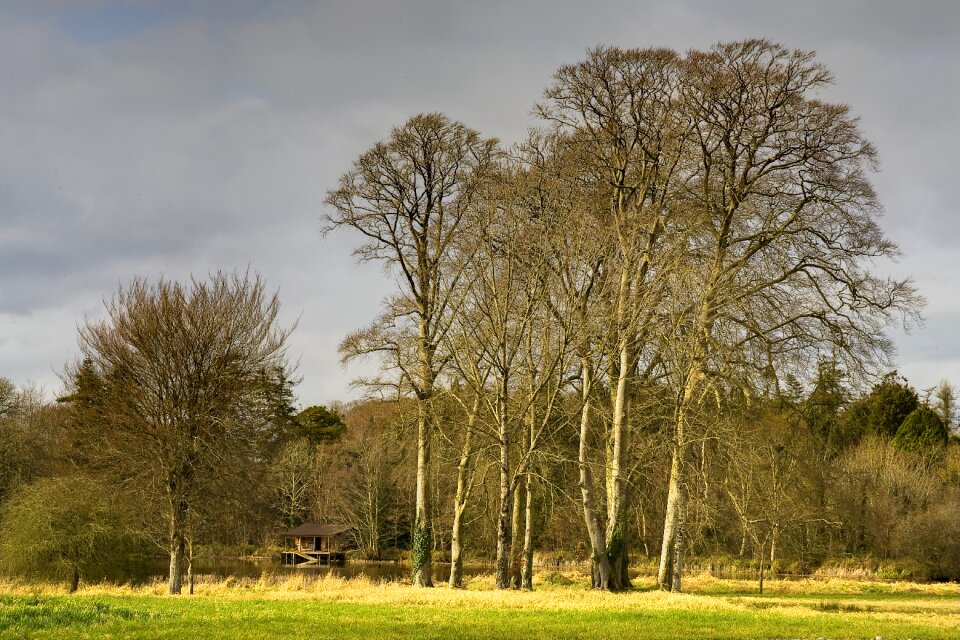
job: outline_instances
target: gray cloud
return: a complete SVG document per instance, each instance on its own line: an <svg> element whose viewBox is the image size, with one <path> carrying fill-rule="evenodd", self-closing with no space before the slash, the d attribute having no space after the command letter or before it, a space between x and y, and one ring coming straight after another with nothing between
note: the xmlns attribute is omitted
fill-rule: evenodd
<svg viewBox="0 0 960 640"><path fill-rule="evenodd" d="M960 280L954 269L960 226L951 206L960 199L955 146L960 127L952 113L960 64L960 13L953 2L596 2L347 2L117 3L101 0L82 4L47 1L0 9L0 264L0 375L57 387L56 370L75 354L75 325L102 312L101 300L135 275L176 277L251 266L282 292L285 322L301 318L290 349L301 361L301 399L308 404L347 397L350 375L339 366L335 347L344 333L367 323L390 284L377 265L358 265L349 253L356 239L343 232L320 238L323 195L357 155L414 112L440 110L506 142L520 138L532 123L529 113L554 69L595 45L705 47L718 40L764 36L795 48L814 49L838 78L826 97L849 103L880 152L883 167L875 182L888 211L883 225L906 252L895 273L912 273L931 302L927 328L901 339L901 371L919 386L929 386L945 375L960 381L960 354L951 345Z"/></svg>

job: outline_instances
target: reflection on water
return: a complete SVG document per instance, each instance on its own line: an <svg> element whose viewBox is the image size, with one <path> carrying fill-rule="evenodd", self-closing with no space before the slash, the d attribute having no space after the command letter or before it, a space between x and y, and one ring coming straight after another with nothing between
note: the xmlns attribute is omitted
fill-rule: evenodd
<svg viewBox="0 0 960 640"><path fill-rule="evenodd" d="M403 582L410 579L410 566L406 563L392 562L372 563L357 561L349 561L343 565L325 566L295 567L281 564L278 560L264 559L249 559L195 558L194 563L194 575L222 579L230 577L259 579L264 573L277 576L288 575L300 575L309 579L332 575L347 578L362 576L375 581ZM167 580L169 565L165 558L137 558L103 576L106 581L139 585L159 580ZM449 579L450 565L434 563L434 582L445 582ZM467 565L463 571L466 577L492 572L492 567L481 565Z"/></svg>
<svg viewBox="0 0 960 640"><path fill-rule="evenodd" d="M408 562L380 562L349 561L342 565L327 566L319 565L293 567L268 558L255 559L198 558L194 562L194 572L198 580L221 580L232 577L258 579L265 574L273 576L298 575L310 580L330 575L347 578L362 576L374 581L389 582L408 582L410 578L410 568ZM136 558L100 577L106 581L124 584L141 585L156 581L166 581L168 574L168 561L161 557ZM694 569L715 577L726 579L757 579L756 570L708 566ZM492 564L475 564L464 567L465 578L483 574L491 574L495 571ZM434 563L434 582L438 584L448 582L450 569L450 564ZM649 578L656 575L656 565L650 564L632 568L630 572L632 578ZM576 572L585 577L589 576L589 566L584 563L579 565L564 565L563 570ZM777 574L777 579L790 579L805 577ZM559 567L545 567L539 567L538 571L549 571Z"/></svg>

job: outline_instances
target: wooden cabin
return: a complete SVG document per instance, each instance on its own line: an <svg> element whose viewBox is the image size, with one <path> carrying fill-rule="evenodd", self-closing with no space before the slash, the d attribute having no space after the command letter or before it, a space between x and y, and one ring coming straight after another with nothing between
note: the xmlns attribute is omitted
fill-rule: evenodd
<svg viewBox="0 0 960 640"><path fill-rule="evenodd" d="M284 547L281 553L281 562L286 565L304 566L311 565L341 563L345 562L346 534L352 527L340 524L306 523L289 531L284 534Z"/></svg>

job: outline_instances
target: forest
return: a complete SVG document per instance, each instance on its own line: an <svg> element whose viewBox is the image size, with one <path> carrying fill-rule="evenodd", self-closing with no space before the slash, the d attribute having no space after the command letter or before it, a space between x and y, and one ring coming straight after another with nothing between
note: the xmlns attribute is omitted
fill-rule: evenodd
<svg viewBox="0 0 960 640"><path fill-rule="evenodd" d="M910 282L878 274L899 251L880 229L881 206L869 180L878 157L849 108L822 98L833 78L812 54L755 39L688 51L595 48L577 63L559 68L536 105L528 139L508 147L440 113L416 114L356 159L325 198L326 233L352 234L358 259L380 263L396 286L369 325L346 335L340 347L343 362L372 361L378 373L356 381L362 400L301 408L286 339L295 328L278 325L279 298L255 273L219 273L187 282L133 280L107 301L104 318L80 323L78 360L63 371L64 390L51 402L37 389L0 378L0 569L11 575L56 574L75 587L134 554L163 554L170 559L169 592L180 594L197 554L272 552L284 530L308 521L350 524L356 559L408 561L413 585L433 586L433 563L450 563L450 587L463 587L465 562L491 564L497 588L532 589L534 572L585 565L596 590L627 590L637 569L655 573L661 589L680 592L685 571L728 568L788 575L835 571L927 580L960 580L960 450L953 385L917 390L895 372L890 328L918 326L924 301Z"/></svg>

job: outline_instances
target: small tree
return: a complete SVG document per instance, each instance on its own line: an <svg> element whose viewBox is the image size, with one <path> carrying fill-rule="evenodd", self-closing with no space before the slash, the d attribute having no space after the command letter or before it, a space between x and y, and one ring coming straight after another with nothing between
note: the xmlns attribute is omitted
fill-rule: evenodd
<svg viewBox="0 0 960 640"><path fill-rule="evenodd" d="M129 544L134 538L129 517L121 510L126 501L116 499L115 491L86 476L73 475L42 479L24 487L13 497L5 508L0 526L0 564L6 572L16 574L33 574L69 580L71 594L77 590L81 578L90 578L117 562L129 548Z"/></svg>
<svg viewBox="0 0 960 640"><path fill-rule="evenodd" d="M285 366L284 342L290 332L277 328L278 298L267 294L262 280L245 275L216 273L208 283L193 279L189 285L162 280L153 285L139 278L107 303L107 319L87 322L80 330L80 349L103 379L104 421L90 428L91 449L102 467L115 473L120 481L143 492L145 499L162 505L170 561L169 590L172 595L181 591L191 514L206 488L235 469L242 470L245 465L232 463L242 457L256 457L259 440L274 417L264 385L273 379L272 373Z"/></svg>
<svg viewBox="0 0 960 640"><path fill-rule="evenodd" d="M934 402L933 406L949 432L953 428L955 420L956 406L956 394L953 385L944 378L933 391Z"/></svg>

